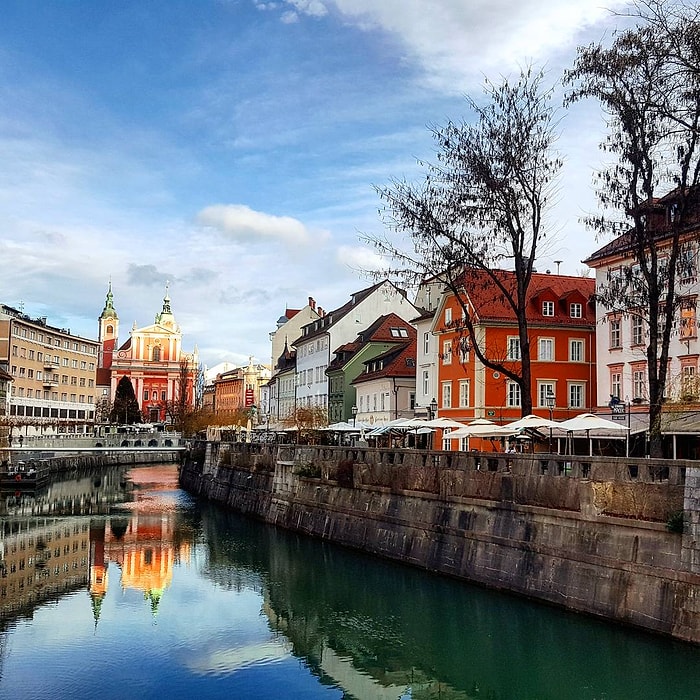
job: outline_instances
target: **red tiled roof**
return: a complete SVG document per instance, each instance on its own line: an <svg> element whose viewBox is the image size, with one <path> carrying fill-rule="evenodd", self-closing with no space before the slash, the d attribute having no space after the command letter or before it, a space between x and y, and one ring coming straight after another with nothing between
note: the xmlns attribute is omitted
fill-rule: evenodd
<svg viewBox="0 0 700 700"><path fill-rule="evenodd" d="M464 273L463 283L468 298L475 310L477 316L481 321L490 320L513 321L515 316L503 293L496 285L490 275L482 270L470 269ZM595 289L595 279L589 278L539 273L533 273L527 296L528 304L534 305L538 298L550 297L556 300L569 300L573 296L580 295L582 303L587 303L593 296ZM504 286L515 294L515 272L503 270L497 272ZM545 323L559 323L561 319L542 317L538 313L538 319ZM582 323L590 323L590 319L567 319L571 324Z"/></svg>

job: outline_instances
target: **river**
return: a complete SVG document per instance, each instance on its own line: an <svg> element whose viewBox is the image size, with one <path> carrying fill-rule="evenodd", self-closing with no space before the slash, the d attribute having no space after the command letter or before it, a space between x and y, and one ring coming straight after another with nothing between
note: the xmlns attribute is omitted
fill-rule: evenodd
<svg viewBox="0 0 700 700"><path fill-rule="evenodd" d="M80 475L36 494L4 493L0 504L0 697L11 699L227 699L460 700L549 700L696 699L700 694L696 673L700 665L700 649L480 588L292 534L198 501L178 488L176 467L164 465Z"/></svg>

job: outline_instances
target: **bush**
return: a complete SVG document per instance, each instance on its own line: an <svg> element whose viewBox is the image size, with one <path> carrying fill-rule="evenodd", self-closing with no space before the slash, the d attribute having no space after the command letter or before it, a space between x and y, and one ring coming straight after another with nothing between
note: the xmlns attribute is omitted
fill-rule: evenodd
<svg viewBox="0 0 700 700"><path fill-rule="evenodd" d="M666 527L669 532L678 533L682 534L684 530L684 510L679 510L670 514L667 520Z"/></svg>
<svg viewBox="0 0 700 700"><path fill-rule="evenodd" d="M353 470L354 464L353 460L346 459L340 461L337 468L337 481L339 486L351 488L353 485Z"/></svg>
<svg viewBox="0 0 700 700"><path fill-rule="evenodd" d="M301 477L310 478L321 478L321 469L320 465L316 465L310 462L307 463L303 463L298 465L294 472L294 474Z"/></svg>

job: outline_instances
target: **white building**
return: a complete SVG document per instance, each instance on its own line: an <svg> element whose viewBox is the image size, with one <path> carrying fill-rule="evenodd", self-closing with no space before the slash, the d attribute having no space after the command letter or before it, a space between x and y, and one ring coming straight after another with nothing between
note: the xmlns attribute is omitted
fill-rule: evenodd
<svg viewBox="0 0 700 700"><path fill-rule="evenodd" d="M423 418L429 416L428 408L438 395L438 338L432 334L433 317L442 297L443 284L435 280L425 281L419 288L414 303L421 313L411 321L417 332L416 374L415 391L415 416Z"/></svg>
<svg viewBox="0 0 700 700"><path fill-rule="evenodd" d="M338 309L322 314L320 318L304 326L300 336L294 340L293 344L296 350L296 406L320 406L326 410L328 406L328 380L326 372L331 359L331 351L354 340L359 330L367 327L376 319L392 312L403 319L409 321L419 315L418 309L406 298L405 294L389 281L385 280L366 289L353 293L350 300Z"/></svg>

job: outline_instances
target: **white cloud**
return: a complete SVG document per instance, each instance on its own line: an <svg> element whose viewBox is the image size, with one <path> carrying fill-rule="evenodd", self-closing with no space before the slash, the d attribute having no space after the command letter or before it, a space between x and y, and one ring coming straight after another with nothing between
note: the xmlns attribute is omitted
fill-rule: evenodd
<svg viewBox="0 0 700 700"><path fill-rule="evenodd" d="M581 32L611 16L611 10L630 3L626 0L552 0L525 0L515 3L511 0L395 0L286 0L298 13L317 17L325 15L332 6L348 21L367 31L381 30L397 38L403 46L408 60L415 63L421 68L424 80L432 87L446 93L458 94L472 89L484 74L494 78L496 74L514 70L528 63L545 63L563 49L568 49Z"/></svg>
<svg viewBox="0 0 700 700"><path fill-rule="evenodd" d="M228 205L212 205L205 208L198 213L197 218L198 223L214 228L235 239L248 241L255 240L278 240L293 245L308 245L315 239L319 239L319 234L315 235L301 222L289 216L277 216L256 211L245 205L237 204ZM326 238L327 234L321 233L320 238Z"/></svg>
<svg viewBox="0 0 700 700"><path fill-rule="evenodd" d="M388 268L388 262L382 258L369 247L351 246L340 246L337 251L336 258L338 262L351 268L354 270L371 272L385 270Z"/></svg>

